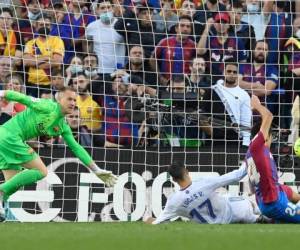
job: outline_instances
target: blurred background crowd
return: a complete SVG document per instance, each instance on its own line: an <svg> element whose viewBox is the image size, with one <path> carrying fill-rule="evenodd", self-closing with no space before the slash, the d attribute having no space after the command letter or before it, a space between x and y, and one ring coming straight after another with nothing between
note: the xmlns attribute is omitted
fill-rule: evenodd
<svg viewBox="0 0 300 250"><path fill-rule="evenodd" d="M0 88L14 90L39 98L55 98L56 92L64 86L72 86L78 93L76 110L67 119L77 139L86 147L118 146L133 147L156 146L174 146L197 147L214 142L237 142L243 146L248 146L251 139L251 126L257 119L250 107L250 95L255 94L274 114L276 126L281 130L290 129L292 104L300 89L300 1L256 0L101 0L97 1L79 0L1 0L0 5ZM1 124L26 108L23 104L1 101ZM38 146L61 145L61 138L40 138L34 143Z"/></svg>

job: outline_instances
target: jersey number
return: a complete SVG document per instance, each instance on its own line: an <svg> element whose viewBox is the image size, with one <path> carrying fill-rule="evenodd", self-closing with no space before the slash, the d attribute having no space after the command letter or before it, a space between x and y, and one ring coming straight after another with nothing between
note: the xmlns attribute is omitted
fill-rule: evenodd
<svg viewBox="0 0 300 250"><path fill-rule="evenodd" d="M297 206L295 204L289 203L288 202L287 207L285 210L285 213L292 217L293 216L295 216L297 211Z"/></svg>
<svg viewBox="0 0 300 250"><path fill-rule="evenodd" d="M213 219L217 218L216 217L216 215L214 214L212 205L210 200L208 199L207 199L196 208L195 207L192 211L191 209L190 215L193 219L197 219L198 220L202 223L207 223L207 220L206 220L202 217L200 213L203 208L206 207L207 211L208 211L208 215Z"/></svg>

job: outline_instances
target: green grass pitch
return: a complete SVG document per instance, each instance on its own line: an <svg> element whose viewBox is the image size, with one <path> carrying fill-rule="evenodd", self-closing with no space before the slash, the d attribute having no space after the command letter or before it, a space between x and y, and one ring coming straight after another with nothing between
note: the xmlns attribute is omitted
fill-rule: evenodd
<svg viewBox="0 0 300 250"><path fill-rule="evenodd" d="M77 249L88 250L94 249L103 250L166 250L170 249L175 250L188 250L193 249L206 250L246 250L271 249L273 250L298 249L299 245L300 225L200 225L192 223L183 222L179 222L164 224L157 226L143 224L142 222L122 223L117 222L115 223L4 223L0 224L0 249L3 250L49 250L58 250L56 249L71 250Z"/></svg>

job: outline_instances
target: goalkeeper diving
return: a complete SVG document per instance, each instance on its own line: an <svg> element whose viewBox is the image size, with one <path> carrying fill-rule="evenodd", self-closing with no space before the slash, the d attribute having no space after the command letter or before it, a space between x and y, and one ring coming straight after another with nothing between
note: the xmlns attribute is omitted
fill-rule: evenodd
<svg viewBox="0 0 300 250"><path fill-rule="evenodd" d="M65 116L72 113L76 105L76 92L72 89L67 87L58 92L57 102L47 99L38 99L13 91L0 91L0 98L4 98L8 101L14 101L26 105L27 109L12 118L0 127L0 169L4 173L5 182L0 185L0 197L6 200L21 187L35 183L47 176L47 169L44 163L39 156L26 142L26 141L39 136L48 136L53 137L62 136L75 155L81 160L84 165L88 167L108 186L113 186L118 178L110 172L99 168L88 153L74 138L71 129L65 120Z"/></svg>

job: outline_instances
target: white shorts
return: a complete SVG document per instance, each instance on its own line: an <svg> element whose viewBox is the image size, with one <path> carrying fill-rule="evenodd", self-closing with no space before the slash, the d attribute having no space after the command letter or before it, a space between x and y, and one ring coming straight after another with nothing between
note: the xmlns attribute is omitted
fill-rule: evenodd
<svg viewBox="0 0 300 250"><path fill-rule="evenodd" d="M230 223L255 223L257 218L259 217L259 215L254 213L254 209L252 204L251 201L245 198L241 197L228 197L229 203L231 207L232 213L232 217Z"/></svg>

